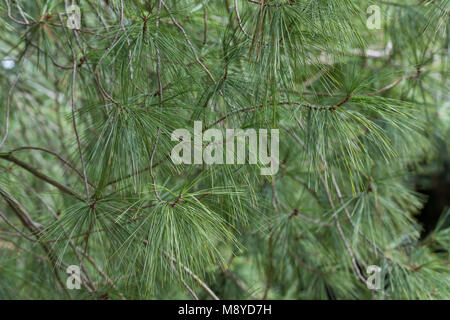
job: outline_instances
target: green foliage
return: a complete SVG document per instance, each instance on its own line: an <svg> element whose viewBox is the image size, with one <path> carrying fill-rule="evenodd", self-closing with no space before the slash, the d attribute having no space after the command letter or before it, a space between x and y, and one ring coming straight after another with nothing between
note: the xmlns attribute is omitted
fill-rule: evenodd
<svg viewBox="0 0 450 320"><path fill-rule="evenodd" d="M450 4L448 0L419 1L287 0L244 1L104 0L73 1L81 7L81 29L68 29L65 1L41 0L37 1L5 1L0 4L0 81L1 85L0 160L0 299L85 299L271 298L285 299L449 299L449 209L444 212L430 234L424 235L416 218L426 199L415 191L415 177L432 171L449 160L448 28ZM203 128L275 128L280 130L280 169L274 176L262 176L257 165L175 165L170 158L172 132L178 128L193 128L194 121L203 121ZM82 266L82 290L66 289L67 265ZM381 289L372 291L365 284L369 264L381 267ZM381 11L381 30L366 27L367 7L378 4ZM16 64L10 69L4 64L8 56Z"/></svg>

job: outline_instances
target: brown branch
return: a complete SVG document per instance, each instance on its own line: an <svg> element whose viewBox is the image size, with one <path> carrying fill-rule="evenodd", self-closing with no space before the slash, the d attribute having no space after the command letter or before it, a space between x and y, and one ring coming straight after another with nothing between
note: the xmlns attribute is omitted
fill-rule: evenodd
<svg viewBox="0 0 450 320"><path fill-rule="evenodd" d="M90 199L90 195L86 169L83 156L81 143L78 132L76 121L76 110L74 98L75 94L75 87L77 67L76 56L74 49L71 42L67 31L64 26L64 31L66 35L67 41L68 44L72 53L73 61L72 81L71 86L71 101L72 123L77 143L78 150L80 158L83 174L86 196L87 201L91 200ZM61 15L58 15L62 25L62 20Z"/></svg>

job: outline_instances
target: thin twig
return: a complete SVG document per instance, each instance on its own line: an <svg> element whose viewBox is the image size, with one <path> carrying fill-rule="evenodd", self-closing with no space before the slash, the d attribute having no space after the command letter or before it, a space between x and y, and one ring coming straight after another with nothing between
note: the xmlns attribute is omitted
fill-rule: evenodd
<svg viewBox="0 0 450 320"><path fill-rule="evenodd" d="M239 25L240 28L243 33L248 37L249 37L248 33L246 32L242 23L242 21L239 12L238 4L238 0L234 0L235 8L235 10L237 18Z"/></svg>
<svg viewBox="0 0 450 320"><path fill-rule="evenodd" d="M82 173L73 165L63 158L57 153L51 150L44 148L40 147L29 146L25 146L17 148L16 148L8 152L12 153L23 150L37 150L45 152L53 155L59 159L62 163L70 168L77 173L77 175L81 177L82 178L84 178ZM89 184L94 187L93 182L92 184L89 180L88 182Z"/></svg>
<svg viewBox="0 0 450 320"><path fill-rule="evenodd" d="M7 13L9 18L16 23L23 25L28 25L26 26L30 25L30 23L21 21L16 19L12 16L11 11L10 5L8 0L5 0L5 1L7 8Z"/></svg>
<svg viewBox="0 0 450 320"><path fill-rule="evenodd" d="M76 121L76 110L74 98L75 94L75 87L77 67L76 56L74 49L71 42L67 31L64 26L65 35L66 33L67 42L71 50L73 59L72 83L71 86L71 101L72 123L77 143L78 150L80 158L83 174L86 196L87 201L91 200L90 199L90 195L88 182L85 164L83 156L81 143L78 132ZM63 23L61 15L57 15L62 25Z"/></svg>
<svg viewBox="0 0 450 320"><path fill-rule="evenodd" d="M12 93L18 82L22 74L23 70L23 65L25 61L25 58L23 59L21 69L20 69L16 78L12 84L8 92L7 99L6 110L5 131L4 135L1 141L0 142L0 148L3 146L8 136L9 131L9 127L10 111L11 97Z"/></svg>
<svg viewBox="0 0 450 320"><path fill-rule="evenodd" d="M167 6L163 0L161 0L162 6L165 8L169 15L172 21L175 25L182 33L184 36L186 42L194 55L196 61L203 69L207 74L210 79L215 83L216 83L216 81L209 70L202 62L199 58L197 54L196 50L189 38L183 27L178 23L171 13L169 8Z"/></svg>
<svg viewBox="0 0 450 320"><path fill-rule="evenodd" d="M217 296L204 282L187 267L185 266L180 262L178 264L198 283L207 293L209 296L215 300L220 300ZM166 252L163 254L170 260L174 263L177 264L177 260Z"/></svg>
<svg viewBox="0 0 450 320"><path fill-rule="evenodd" d="M84 201L85 201L85 199L74 191L67 187L61 184L55 180L47 176L40 172L36 169L30 166L24 162L16 158L9 154L0 154L0 158L10 162L14 163L19 166L31 173L38 178L54 186L64 193L65 193L74 197L79 200Z"/></svg>

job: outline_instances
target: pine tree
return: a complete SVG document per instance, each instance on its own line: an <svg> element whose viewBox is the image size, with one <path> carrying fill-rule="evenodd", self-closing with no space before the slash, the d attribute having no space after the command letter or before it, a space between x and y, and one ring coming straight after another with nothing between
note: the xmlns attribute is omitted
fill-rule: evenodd
<svg viewBox="0 0 450 320"><path fill-rule="evenodd" d="M416 176L435 170L449 146L448 80L449 0L369 0L144 0L28 1L6 0L1 2L1 25L0 210L0 298L79 299L424 299L450 299L449 246L448 209L427 235L416 218L426 199L415 190ZM173 146L172 133L180 127L191 131L195 121L201 121L204 129L279 129L279 171L273 175L260 175L261 164L175 164L170 157ZM66 284L68 266L80 267L80 290L71 290ZM380 286L371 290L367 284L372 274L370 266L380 269Z"/></svg>

